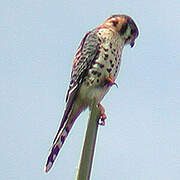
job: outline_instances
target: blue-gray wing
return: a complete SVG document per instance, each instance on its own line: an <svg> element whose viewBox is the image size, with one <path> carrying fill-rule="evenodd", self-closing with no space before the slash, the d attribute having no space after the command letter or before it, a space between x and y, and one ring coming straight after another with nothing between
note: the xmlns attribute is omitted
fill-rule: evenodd
<svg viewBox="0 0 180 180"><path fill-rule="evenodd" d="M71 81L67 95L66 101L67 101L66 107L60 126L58 131L53 142L53 145L49 156L46 165L46 170L44 171L48 172L51 168L65 140L68 135L71 128L72 127L75 120L78 116L81 113L82 109L76 110L74 110L75 100L77 94L80 86L83 81L84 78L87 74L89 69L92 65L99 53L99 48L100 44L99 40L97 36L97 32L95 30L86 34L81 43L79 47L75 56L73 67L71 75Z"/></svg>
<svg viewBox="0 0 180 180"><path fill-rule="evenodd" d="M67 102L65 111L61 123L59 131L62 128L65 122L72 107L74 99L76 96L79 89L79 87L83 81L85 76L87 75L88 71L92 65L95 61L95 60L98 56L100 51L99 50L100 44L101 42L97 35L97 31L96 29L87 33L82 40L76 54L73 62L73 66L71 74L71 79L69 87L66 98L66 102Z"/></svg>

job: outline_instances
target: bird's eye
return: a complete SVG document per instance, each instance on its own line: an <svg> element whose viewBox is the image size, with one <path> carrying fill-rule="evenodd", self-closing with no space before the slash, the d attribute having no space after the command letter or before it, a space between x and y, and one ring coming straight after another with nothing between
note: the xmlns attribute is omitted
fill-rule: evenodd
<svg viewBox="0 0 180 180"><path fill-rule="evenodd" d="M117 27L115 26L119 23L116 21L112 21L113 26Z"/></svg>
<svg viewBox="0 0 180 180"><path fill-rule="evenodd" d="M126 23L123 25L122 26L120 30L120 34L123 35L126 31L128 27L128 24Z"/></svg>

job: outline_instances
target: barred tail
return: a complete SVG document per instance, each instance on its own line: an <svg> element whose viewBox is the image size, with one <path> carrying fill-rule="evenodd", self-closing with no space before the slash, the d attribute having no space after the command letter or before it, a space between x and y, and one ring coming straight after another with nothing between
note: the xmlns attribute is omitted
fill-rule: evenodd
<svg viewBox="0 0 180 180"><path fill-rule="evenodd" d="M49 154L47 162L45 168L45 172L48 172L51 168L52 167L55 160L61 148L65 141L65 140L69 133L76 119L79 115L85 108L83 107L81 107L76 103L68 113L68 116L65 110L65 112L62 121L64 121L63 126L60 126L60 127L57 133L53 142L53 146L52 146L50 154ZM65 118L67 119L64 119Z"/></svg>

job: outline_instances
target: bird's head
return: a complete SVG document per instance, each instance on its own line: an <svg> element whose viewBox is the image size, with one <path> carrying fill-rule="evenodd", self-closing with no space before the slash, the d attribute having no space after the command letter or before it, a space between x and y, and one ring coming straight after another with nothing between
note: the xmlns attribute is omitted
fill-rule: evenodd
<svg viewBox="0 0 180 180"><path fill-rule="evenodd" d="M104 22L104 26L108 28L110 28L119 33L119 34L123 40L124 40L125 44L130 44L132 48L134 45L135 39L136 39L139 33L138 29L135 23L132 19L132 18L126 15L114 15L110 17Z"/></svg>

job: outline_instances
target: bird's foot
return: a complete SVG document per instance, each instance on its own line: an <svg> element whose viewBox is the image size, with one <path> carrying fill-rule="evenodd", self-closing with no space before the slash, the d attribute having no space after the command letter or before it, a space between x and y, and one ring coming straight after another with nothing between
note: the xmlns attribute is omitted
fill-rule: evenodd
<svg viewBox="0 0 180 180"><path fill-rule="evenodd" d="M110 76L106 78L106 82L107 81L109 86L117 85L116 86L118 89L118 86L115 82L114 77L112 75L108 75Z"/></svg>
<svg viewBox="0 0 180 180"><path fill-rule="evenodd" d="M100 118L98 124L104 126L105 124L105 120L107 117L105 113L105 111L104 107L100 104L98 104L98 107L100 111Z"/></svg>

